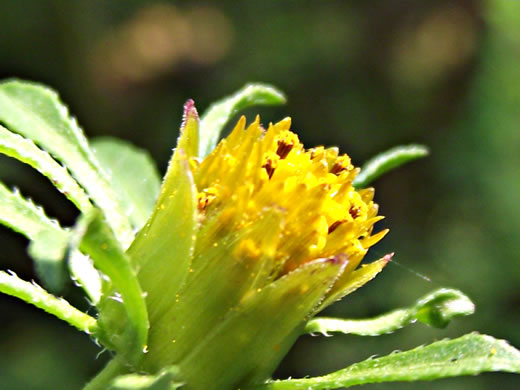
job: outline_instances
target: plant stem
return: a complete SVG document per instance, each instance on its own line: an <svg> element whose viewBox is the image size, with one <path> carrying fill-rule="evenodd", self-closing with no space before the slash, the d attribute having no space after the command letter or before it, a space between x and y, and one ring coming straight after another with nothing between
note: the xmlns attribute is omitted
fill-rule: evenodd
<svg viewBox="0 0 520 390"><path fill-rule="evenodd" d="M124 364L123 360L120 356L116 355L90 382L86 384L83 390L104 390L108 389L111 382L119 375L126 373L128 370L127 366Z"/></svg>

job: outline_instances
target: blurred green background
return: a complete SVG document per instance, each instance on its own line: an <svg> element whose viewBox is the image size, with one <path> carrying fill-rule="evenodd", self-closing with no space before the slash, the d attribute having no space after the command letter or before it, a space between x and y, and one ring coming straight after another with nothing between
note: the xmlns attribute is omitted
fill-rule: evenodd
<svg viewBox="0 0 520 390"><path fill-rule="evenodd" d="M373 355L381 355L475 330L508 340L520 348L520 237L520 169L520 1L511 0L491 1L459 0L316 1L178 2L158 1L0 0L0 77L15 77L42 82L58 90L89 136L110 135L124 138L150 151L163 172L176 138L185 99L194 98L201 112L213 101L254 80L272 83L287 93L288 103L285 107L253 109L246 113L250 120L260 111L264 124L291 115L294 128L306 145L337 145L359 165L369 157L397 144L417 142L430 146L432 156L390 174L374 183L381 213L388 218L379 224L392 230L388 237L370 252L369 261L393 250L400 265L391 263L377 279L328 311L332 315L355 317L371 316L411 303L430 290L442 286L461 289L476 302L476 314L453 323L445 330L430 329L418 324L379 338L361 338L352 336L302 337L276 373L277 378L324 374ZM9 297L0 297L0 389L77 389L105 363L107 356L85 336L48 315ZM67 225L74 223L75 211L45 179L23 165L6 158L0 158L0 179L11 186L15 185ZM460 378L425 383L368 385L367 389L520 389L520 375L486 374L478 377ZM26 250L26 240L2 227L0 231L0 269L12 269L25 279L35 278ZM72 285L65 295L78 306L88 310L87 302ZM415 274L426 274L431 283Z"/></svg>

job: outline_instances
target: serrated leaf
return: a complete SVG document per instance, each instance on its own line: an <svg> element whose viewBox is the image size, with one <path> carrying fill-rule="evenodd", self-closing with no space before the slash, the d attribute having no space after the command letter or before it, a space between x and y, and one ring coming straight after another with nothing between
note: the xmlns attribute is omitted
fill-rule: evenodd
<svg viewBox="0 0 520 390"><path fill-rule="evenodd" d="M195 346L192 353L179 363L183 377L191 388L208 390L228 388L241 388L264 379L271 375L279 362L300 334L302 321L321 300L339 274L343 271L346 264L345 259L322 259L307 263L262 289L251 291L209 335Z"/></svg>
<svg viewBox="0 0 520 390"><path fill-rule="evenodd" d="M6 294L16 297L49 313L77 328L79 330L91 334L95 333L97 330L96 320L88 315L71 306L69 302L61 298L55 297L36 284L19 279L14 273L7 273L0 270L0 292Z"/></svg>
<svg viewBox="0 0 520 390"><path fill-rule="evenodd" d="M199 157L203 158L209 154L215 147L222 131L227 122L238 112L243 109L255 105L273 105L284 104L286 100L282 92L267 84L253 83L246 85L234 94L224 98L210 106L201 117L200 126L199 151Z"/></svg>
<svg viewBox="0 0 520 390"><path fill-rule="evenodd" d="M34 262L36 273L46 288L55 293L60 292L65 286L68 275L64 260L66 244L70 236L69 234L65 235L58 235L56 231L48 230L42 230L29 244L28 252Z"/></svg>
<svg viewBox="0 0 520 390"><path fill-rule="evenodd" d="M126 314L126 322L123 342L119 346L118 352L122 354L129 363L136 364L141 358L146 345L149 327L147 309L145 304L144 295L141 289L129 257L124 252L119 242L109 227L104 221L102 214L94 208L92 211L81 216L74 230L73 240L71 244L72 249L78 248L90 256L96 268L109 277L112 285L120 295ZM112 334L111 329L100 329L107 334ZM123 318L115 318L116 321L122 322ZM97 306L101 312L103 307Z"/></svg>
<svg viewBox="0 0 520 390"><path fill-rule="evenodd" d="M106 178L105 178L93 153L90 149L86 138L74 119L69 114L67 108L63 105L54 91L41 85L13 80L0 83L0 120L9 130L16 132L33 141L63 163L103 212L119 240L126 248L134 238L128 218L122 210L115 194Z"/></svg>
<svg viewBox="0 0 520 390"><path fill-rule="evenodd" d="M173 390L180 387L184 384L178 381L179 374L177 367L172 367L162 370L158 375L145 375L131 374L119 376L114 380L108 390Z"/></svg>
<svg viewBox="0 0 520 390"><path fill-rule="evenodd" d="M429 153L427 146L411 144L413 145L399 146L390 149L378 155L371 159L362 166L361 171L354 180L353 185L359 189L364 188L376 179L391 170L411 161L427 156Z"/></svg>
<svg viewBox="0 0 520 390"><path fill-rule="evenodd" d="M55 187L77 206L79 210L86 212L92 207L88 197L84 191L70 175L66 169L59 164L46 152L37 147L32 141L17 134L11 132L0 125L0 153L7 155L29 165L37 170L51 181Z"/></svg>
<svg viewBox="0 0 520 390"><path fill-rule="evenodd" d="M44 285L52 291L58 291L63 288L66 278L66 268L63 260L65 252L66 243L69 238L69 234L65 229L61 228L58 222L46 216L43 209L32 202L23 198L18 191L10 191L0 182L0 223L24 235L32 241L29 250L35 262L36 270Z"/></svg>
<svg viewBox="0 0 520 390"><path fill-rule="evenodd" d="M98 271L94 267L90 258L77 250L72 250L69 255L67 260L70 273L72 280L85 291L92 305L97 305L101 298L102 294L102 282Z"/></svg>
<svg viewBox="0 0 520 390"><path fill-rule="evenodd" d="M305 326L305 333L318 333L327 334L331 332L338 332L346 334L353 334L363 336L378 336L384 334L390 333L403 327L418 321L434 327L443 328L455 317L471 315L474 311L474 305L469 298L460 291L446 288L441 288L425 296L417 301L416 304L408 308L398 309L386 314L370 319L343 319L319 317L311 319Z"/></svg>
<svg viewBox="0 0 520 390"><path fill-rule="evenodd" d="M473 333L451 340L443 340L405 352L398 352L379 358L369 359L333 373L321 377L275 381L253 387L254 389L273 390L301 390L335 389L348 387L361 384L385 382L431 380L466 375L476 375L484 372L501 371L515 373L520 373L520 352L503 340L497 340L490 336Z"/></svg>
<svg viewBox="0 0 520 390"><path fill-rule="evenodd" d="M66 235L65 230L61 228L58 222L47 217L42 207L36 205L30 200L24 199L21 195L18 190L10 191L4 184L0 182L0 222L14 230L24 235L31 240L36 239L37 235L43 230L54 230L59 234Z"/></svg>
<svg viewBox="0 0 520 390"><path fill-rule="evenodd" d="M151 214L159 191L160 183L160 177L154 162L146 151L138 148L128 142L114 138L103 137L92 139L91 145L99 161L120 201L121 205L133 226L135 230L140 230Z"/></svg>

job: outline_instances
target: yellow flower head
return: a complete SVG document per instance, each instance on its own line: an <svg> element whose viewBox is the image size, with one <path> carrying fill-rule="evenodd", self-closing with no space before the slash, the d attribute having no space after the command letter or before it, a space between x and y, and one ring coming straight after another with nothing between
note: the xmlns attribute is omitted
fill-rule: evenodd
<svg viewBox="0 0 520 390"><path fill-rule="evenodd" d="M369 247L386 235L387 230L372 235L373 225L384 217L377 216L378 207L373 201L373 189L356 190L352 183L359 169L354 167L347 155L339 155L337 148L316 147L307 151L290 129L290 118L263 129L258 118L246 128L246 120L242 117L229 136L222 140L210 154L200 162L197 158L199 116L190 100L185 107L185 119L176 151L173 157L153 216L131 249L135 258L141 258L140 281L147 292L147 302L150 315L149 350L142 363L145 371L154 372L165 365L178 365L194 389L238 388L242 385L265 380L299 335L303 323L325 307L370 281L388 262L389 256L356 270ZM147 247L146 243L163 232L166 227L177 244L172 251L163 250L161 245ZM174 281L174 271L186 270L186 274ZM207 383L206 378L220 377L218 383ZM206 375L212 369L216 376Z"/></svg>
<svg viewBox="0 0 520 390"><path fill-rule="evenodd" d="M261 127L259 117L246 128L246 119L242 117L230 135L219 143L213 152L199 164L193 167L194 180L198 191L198 205L202 227L198 246L219 245L222 238L234 234L236 238L227 241L231 254L239 260L246 258L250 260L261 259L270 265L262 271L270 279L275 279L314 259L343 255L348 259L348 269L352 270L359 264L369 248L380 240L388 230L372 235L373 225L384 217L377 216L378 205L373 202L374 189L355 190L352 183L359 170L353 166L348 155L339 155L337 148L318 147L306 150L295 134L289 130L291 121L287 118L265 129Z"/></svg>

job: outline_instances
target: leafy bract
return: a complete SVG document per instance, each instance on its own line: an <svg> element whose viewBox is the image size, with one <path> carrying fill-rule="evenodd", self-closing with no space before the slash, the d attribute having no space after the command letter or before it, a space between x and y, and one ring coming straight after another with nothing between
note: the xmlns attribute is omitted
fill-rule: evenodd
<svg viewBox="0 0 520 390"><path fill-rule="evenodd" d="M177 142L176 149L181 149L188 159L197 158L199 150L200 124L198 113L193 100L189 99L184 105L183 120L180 130L180 135Z"/></svg>
<svg viewBox="0 0 520 390"><path fill-rule="evenodd" d="M150 317L153 318L171 305L171 301L164 298L175 296L188 274L196 238L197 216L196 190L186 153L179 146L171 159L154 209L148 221L138 234L128 251L139 272L138 276L142 287L146 294L147 305L151 308ZM189 132L183 127L177 145L184 145L190 142L189 135L198 130L192 128ZM191 121L187 120L186 124L194 125Z"/></svg>
<svg viewBox="0 0 520 390"><path fill-rule="evenodd" d="M254 389L273 390L310 390L343 388L361 384L385 382L429 380L466 375L476 375L484 372L499 371L520 373L520 352L503 340L497 340L490 336L473 333L451 340L444 340L403 352L396 352L383 357L369 359L333 373L321 377L275 381L253 387Z"/></svg>
<svg viewBox="0 0 520 390"><path fill-rule="evenodd" d="M0 125L0 153L7 155L31 166L49 179L56 187L62 193L77 206L79 210L86 212L92 207L88 197L84 191L70 175L68 171L54 160L49 154L36 146L34 142L19 135L11 132Z"/></svg>
<svg viewBox="0 0 520 390"><path fill-rule="evenodd" d="M128 255L123 250L110 228L105 224L102 214L95 209L80 217L74 232L72 248L78 248L91 257L96 268L109 277L112 285L120 295L126 314L126 321L125 330L119 352L131 363L135 364L139 361L146 346L149 326L147 310L144 299L144 295L138 282L135 272ZM101 337L111 333L111 329L100 329L101 332L106 332ZM122 322L121 317L117 321Z"/></svg>
<svg viewBox="0 0 520 390"><path fill-rule="evenodd" d="M121 203L122 208L130 220L134 229L139 230L150 216L158 194L160 185L160 177L154 162L146 151L140 149L125 141L108 137L94 138L91 143L97 158Z"/></svg>
<svg viewBox="0 0 520 390"><path fill-rule="evenodd" d="M39 85L15 80L0 83L0 121L10 130L30 139L65 165L105 215L109 224L124 247L128 246L133 239L133 235L129 220L122 209L115 194L103 173L82 131L74 120L69 114L67 109L60 101L56 93L50 89Z"/></svg>
<svg viewBox="0 0 520 390"><path fill-rule="evenodd" d="M230 247L247 237L263 235L263 243L266 247L280 241L279 228L282 224L283 216L279 209L267 210L265 217L256 224L244 228L231 236L206 234L215 227L197 232L197 247L190 265L188 276L178 293L167 295L174 298L154 322L149 335L149 352L142 362L146 371L155 372L166 362L175 364L193 351L193 346L198 344L219 325L228 314L234 313L237 305L272 281L270 273L271 268L266 265L272 258L269 254L253 259L245 257L238 259L230 255ZM182 342L168 343L163 340L178 340ZM162 289L170 292L171 286L166 286ZM164 279L156 277L157 282Z"/></svg>
<svg viewBox="0 0 520 390"><path fill-rule="evenodd" d="M32 201L24 199L17 190L11 191L0 182L0 223L26 236L31 242L30 253L34 259L38 275L47 288L52 291L59 291L64 285L66 278L66 268L63 260L65 253L66 243L70 234L60 226L58 222L47 217L41 207L35 205Z"/></svg>
<svg viewBox="0 0 520 390"><path fill-rule="evenodd" d="M272 372L300 334L302 321L322 299L339 274L343 271L346 263L340 259L320 259L308 263L261 289L251 291L210 334L198 343L190 354L178 364L184 379L195 389L207 389L242 388L249 384L265 380Z"/></svg>
<svg viewBox="0 0 520 390"><path fill-rule="evenodd" d="M441 288L427 295L416 302L416 304L408 308L398 309L386 314L370 319L351 319L323 318L319 317L311 319L306 325L305 332L310 333L320 333L327 334L330 332L336 332L366 336L377 336L395 331L416 321L422 322L434 327L444 328L454 317L470 315L474 312L474 305L468 297L459 291L445 288Z"/></svg>
<svg viewBox="0 0 520 390"><path fill-rule="evenodd" d="M218 101L209 107L205 113L201 116L199 144L199 157L203 158L209 154L215 147L222 131L227 122L238 112L243 109L255 105L272 105L283 104L286 100L284 94L275 88L269 85L256 83L246 85L241 89L235 93Z"/></svg>
<svg viewBox="0 0 520 390"><path fill-rule="evenodd" d="M97 329L97 325L95 319L73 307L64 299L55 297L39 286L34 283L30 283L19 278L13 273L7 273L0 270L0 292L19 298L51 314L75 327L81 331L91 334L95 333Z"/></svg>
<svg viewBox="0 0 520 390"><path fill-rule="evenodd" d="M398 167L408 162L427 156L429 152L428 148L422 145L413 145L399 146L395 147L375 156L363 165L361 171L354 180L353 185L359 189L364 188L376 179L389 171Z"/></svg>
<svg viewBox="0 0 520 390"><path fill-rule="evenodd" d="M355 271L341 275L329 292L323 302L321 302L320 306L316 308L315 313L319 312L324 308L353 292L371 280L386 266L392 255L387 255L382 258L369 264L365 264Z"/></svg>
<svg viewBox="0 0 520 390"><path fill-rule="evenodd" d="M78 250L73 249L69 253L67 261L71 279L84 290L91 304L97 305L101 298L102 294L102 281L99 272L94 267L91 259L87 256L83 254Z"/></svg>

